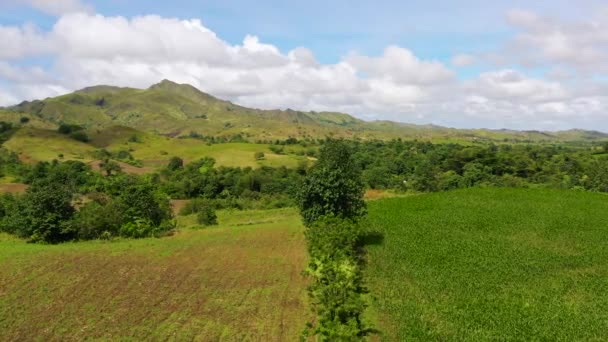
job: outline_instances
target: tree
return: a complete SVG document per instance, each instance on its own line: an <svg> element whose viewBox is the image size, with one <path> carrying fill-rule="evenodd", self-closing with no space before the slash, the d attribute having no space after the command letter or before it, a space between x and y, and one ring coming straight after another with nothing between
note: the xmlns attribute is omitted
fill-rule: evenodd
<svg viewBox="0 0 608 342"><path fill-rule="evenodd" d="M41 242L56 243L73 239L74 234L69 224L68 224L75 211L71 203L73 195L69 187L59 183L49 184L33 184L22 198L16 199L3 221L3 230L14 233L23 238L26 238L33 242Z"/></svg>
<svg viewBox="0 0 608 342"><path fill-rule="evenodd" d="M184 165L184 160L178 157L172 157L169 162L167 166L167 169L171 171L175 171L179 169L182 169Z"/></svg>
<svg viewBox="0 0 608 342"><path fill-rule="evenodd" d="M25 124L29 122L31 120L27 117L21 117L20 119L20 123L23 124Z"/></svg>
<svg viewBox="0 0 608 342"><path fill-rule="evenodd" d="M107 158L101 162L100 165L100 169L104 171L105 172L107 176L111 176L114 173L120 172L122 170L119 164Z"/></svg>
<svg viewBox="0 0 608 342"><path fill-rule="evenodd" d="M255 160L262 160L266 157L265 156L264 152L256 152L254 155Z"/></svg>
<svg viewBox="0 0 608 342"><path fill-rule="evenodd" d="M207 204L200 207L197 216L197 222L202 225L207 226L212 225L216 225L218 224L217 217L215 210L212 205L211 206L208 202Z"/></svg>
<svg viewBox="0 0 608 342"><path fill-rule="evenodd" d="M329 215L344 219L355 220L366 213L366 206L363 199L364 187L359 169L355 166L351 150L344 140L328 140L321 149L319 159L305 179L298 195L299 208L305 225L309 226L321 217Z"/></svg>

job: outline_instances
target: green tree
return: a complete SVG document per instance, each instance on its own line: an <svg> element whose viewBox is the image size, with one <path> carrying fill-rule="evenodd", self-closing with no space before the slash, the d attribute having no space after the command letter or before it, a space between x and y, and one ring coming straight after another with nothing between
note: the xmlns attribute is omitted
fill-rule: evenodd
<svg viewBox="0 0 608 342"><path fill-rule="evenodd" d="M364 187L359 169L355 164L350 147L342 140L328 140L321 149L319 159L305 179L298 195L299 208L305 225L309 226L321 217L329 215L345 219L355 220L366 213L366 206L363 199Z"/></svg>
<svg viewBox="0 0 608 342"><path fill-rule="evenodd" d="M217 215L216 216L215 210L213 206L207 203L207 204L200 207L197 216L197 222L200 224L205 226L216 225L218 224Z"/></svg>
<svg viewBox="0 0 608 342"><path fill-rule="evenodd" d="M73 195L69 187L62 184L35 184L29 187L25 195L15 200L3 221L3 230L16 234L22 238L26 238L33 242L39 242L56 243L73 239L74 233L69 224L69 221L72 217L75 211L71 203Z"/></svg>
<svg viewBox="0 0 608 342"><path fill-rule="evenodd" d="M178 157L172 157L169 161L168 166L167 164L167 169L171 171L175 171L181 169L183 169L184 163L183 159L182 159Z"/></svg>
<svg viewBox="0 0 608 342"><path fill-rule="evenodd" d="M113 161L108 158L105 158L100 164L100 169L106 173L106 176L111 176L111 175L119 172L122 171L122 170L119 164Z"/></svg>

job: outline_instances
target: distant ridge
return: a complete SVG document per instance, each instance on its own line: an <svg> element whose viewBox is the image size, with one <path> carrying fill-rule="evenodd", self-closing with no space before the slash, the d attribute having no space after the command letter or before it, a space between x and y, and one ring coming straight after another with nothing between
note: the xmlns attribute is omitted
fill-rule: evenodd
<svg viewBox="0 0 608 342"><path fill-rule="evenodd" d="M419 139L476 140L501 141L585 141L608 140L608 134L600 132L577 129L556 132L477 129L459 129L430 125L419 125L386 121L363 121L345 113L333 112L306 112L295 110L265 110L243 107L215 97L187 84L179 84L166 79L145 89L100 85L87 87L69 94L42 100L26 101L14 106L0 109L0 120L15 121L24 116L29 117L41 126L51 126L63 123L81 125L91 130L117 126L123 126L164 135L174 136L187 135L193 133L211 136L239 136L251 140L283 139L288 137L301 138L322 138L328 136L367 139L390 139L394 138Z"/></svg>

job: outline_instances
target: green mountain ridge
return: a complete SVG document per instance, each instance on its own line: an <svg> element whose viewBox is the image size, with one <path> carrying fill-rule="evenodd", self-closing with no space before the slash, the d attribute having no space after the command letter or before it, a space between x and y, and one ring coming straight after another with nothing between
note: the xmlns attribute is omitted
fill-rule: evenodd
<svg viewBox="0 0 608 342"><path fill-rule="evenodd" d="M345 113L333 112L307 112L289 109L283 110L267 110L248 108L215 97L187 84L179 84L166 79L145 89L127 88L104 85L88 87L68 94L42 100L26 101L14 106L0 109L0 120L15 122L25 115L37 127L48 128L62 123L80 125L90 130L106 129L115 126L122 126L168 136L180 136L194 133L211 136L232 136L239 135L250 140L284 139L289 137L302 138L321 138L327 136L368 139L385 139L396 138L458 141L467 140L515 141L591 141L608 139L608 133L575 129L556 132L474 129L459 129L430 125L419 125L389 121L364 121Z"/></svg>

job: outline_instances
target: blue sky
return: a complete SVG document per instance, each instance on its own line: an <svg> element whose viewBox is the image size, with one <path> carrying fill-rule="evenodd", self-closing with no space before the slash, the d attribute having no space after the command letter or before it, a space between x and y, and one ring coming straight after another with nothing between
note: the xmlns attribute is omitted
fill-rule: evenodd
<svg viewBox="0 0 608 342"><path fill-rule="evenodd" d="M170 2L134 0L0 0L0 32L10 37L3 48L21 53L0 55L0 104L73 90L86 82L114 80L121 85L142 85L153 77L144 77L137 70L137 79L117 79L108 74L98 75L93 66L125 68L125 73L135 75L135 67L153 69L156 76L165 76L188 82L204 90L243 104L268 108L279 107L348 110L359 117L466 127L561 129L573 127L597 127L607 102L602 93L608 66L601 62L606 51L603 20L608 18L606 4L596 0L564 1L485 1L473 0L451 1L289 1L205 1L175 0ZM56 32L61 25L78 30L69 24L89 25L87 20L77 20L76 11L100 19L84 29L94 41L107 39L99 27L117 17L128 21L124 29L134 35L164 42L179 39L179 32L166 29L175 18L188 28L190 19L199 19L202 27L214 33L219 43L239 63L232 69L208 60L204 49L193 43L193 58L150 61L144 46L135 52L115 38L109 48L114 53L88 54L91 49L72 39L69 31ZM315 93L313 88L288 92L282 83L289 78L309 82L327 82L327 77L348 81L359 84L349 92ZM289 53L303 47L313 55L317 64L302 68ZM157 31L138 31L135 17L157 16ZM255 80L264 91L236 90L235 79ZM80 81L65 68L68 62L82 67ZM256 36L259 43L244 47L244 37ZM277 64L269 67L265 58L276 54ZM15 76L17 72L37 75L33 80ZM211 74L217 79L217 86L207 81ZM34 48L28 38L46 49ZM259 70L250 65L260 62ZM585 34L591 26L590 40ZM158 51L151 45L148 53Z"/></svg>

